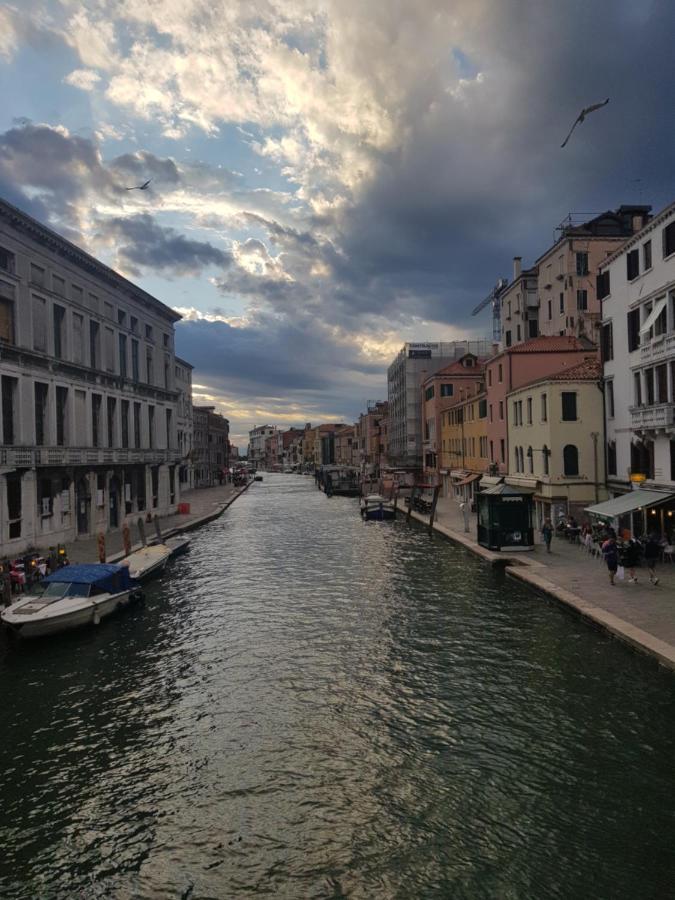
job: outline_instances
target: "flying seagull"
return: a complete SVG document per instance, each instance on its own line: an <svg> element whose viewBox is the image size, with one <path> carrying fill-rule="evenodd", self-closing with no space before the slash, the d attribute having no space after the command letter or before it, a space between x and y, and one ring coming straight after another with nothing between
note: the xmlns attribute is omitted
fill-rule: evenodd
<svg viewBox="0 0 675 900"><path fill-rule="evenodd" d="M577 125L584 122L587 115L605 106L609 103L609 97L605 101L591 105L583 109L582 110L574 122L570 131L561 146L562 149L566 146Z"/></svg>
<svg viewBox="0 0 675 900"><path fill-rule="evenodd" d="M152 179L150 179L140 185L125 188L127 191L137 189L142 191L148 189L148 187Z"/></svg>

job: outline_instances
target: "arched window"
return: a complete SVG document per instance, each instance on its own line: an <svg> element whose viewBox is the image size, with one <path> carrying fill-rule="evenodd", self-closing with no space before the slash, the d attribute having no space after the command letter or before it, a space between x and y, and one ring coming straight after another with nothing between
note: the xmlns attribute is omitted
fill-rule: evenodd
<svg viewBox="0 0 675 900"><path fill-rule="evenodd" d="M550 452L545 444L542 449L543 467L543 474L548 476L549 472L549 460Z"/></svg>
<svg viewBox="0 0 675 900"><path fill-rule="evenodd" d="M528 463L528 470L530 474L533 474L534 469L533 462L533 451L531 446L529 446L527 451Z"/></svg>
<svg viewBox="0 0 675 900"><path fill-rule="evenodd" d="M579 473L578 458L578 448L574 445L565 445L563 452L564 474L566 476L577 476Z"/></svg>

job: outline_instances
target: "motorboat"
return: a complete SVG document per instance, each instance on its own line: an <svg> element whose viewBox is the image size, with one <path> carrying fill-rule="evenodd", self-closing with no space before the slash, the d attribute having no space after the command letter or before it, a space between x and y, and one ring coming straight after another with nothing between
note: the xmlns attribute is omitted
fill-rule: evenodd
<svg viewBox="0 0 675 900"><path fill-rule="evenodd" d="M388 499L379 494L369 494L361 499L360 508L361 515L367 520L377 520L394 519L396 516L396 506L393 499Z"/></svg>
<svg viewBox="0 0 675 900"><path fill-rule="evenodd" d="M170 550L170 559L188 552L191 538L184 535L178 535L173 537L168 538L164 541L164 545Z"/></svg>
<svg viewBox="0 0 675 900"><path fill-rule="evenodd" d="M25 597L9 606L0 613L0 619L15 632L24 637L32 638L58 633L89 624L98 624L101 620L140 596L140 586L131 576L128 566L102 563L64 566L46 577L39 583L40 594Z"/></svg>
<svg viewBox="0 0 675 900"><path fill-rule="evenodd" d="M261 475L256 475L258 474L254 475L254 481L258 482L262 482L263 480L263 476Z"/></svg>
<svg viewBox="0 0 675 900"><path fill-rule="evenodd" d="M128 567L131 577L138 581L145 581L162 573L172 554L171 548L165 542L146 546L122 559L121 564Z"/></svg>

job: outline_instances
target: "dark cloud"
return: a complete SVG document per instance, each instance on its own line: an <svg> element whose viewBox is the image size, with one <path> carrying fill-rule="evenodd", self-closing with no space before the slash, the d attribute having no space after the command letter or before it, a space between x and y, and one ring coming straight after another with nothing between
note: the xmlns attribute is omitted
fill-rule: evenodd
<svg viewBox="0 0 675 900"><path fill-rule="evenodd" d="M118 260L127 271L138 274L139 267L174 275L195 274L210 266L225 268L231 264L231 255L207 242L188 239L172 227L161 226L147 212L133 216L109 218L100 222L100 235L107 240L114 239L116 243Z"/></svg>

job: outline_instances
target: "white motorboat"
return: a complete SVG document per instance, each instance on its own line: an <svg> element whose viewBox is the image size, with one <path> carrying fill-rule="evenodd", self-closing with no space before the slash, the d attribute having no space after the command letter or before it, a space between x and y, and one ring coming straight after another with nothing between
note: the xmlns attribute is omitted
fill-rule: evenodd
<svg viewBox="0 0 675 900"><path fill-rule="evenodd" d="M139 581L145 581L162 573L172 553L170 547L162 543L144 547L121 560L121 564L127 566L132 578Z"/></svg>
<svg viewBox="0 0 675 900"><path fill-rule="evenodd" d="M396 507L394 500L386 498L378 494L369 494L361 499L360 508L361 515L367 520L377 520L394 519L396 516Z"/></svg>
<svg viewBox="0 0 675 900"><path fill-rule="evenodd" d="M3 610L0 619L14 631L22 636L32 638L63 632L88 624L98 624L101 620L140 595L139 584L130 577L128 566L98 563L93 564L65 566L42 580L39 585L42 590L40 595L27 596Z"/></svg>

